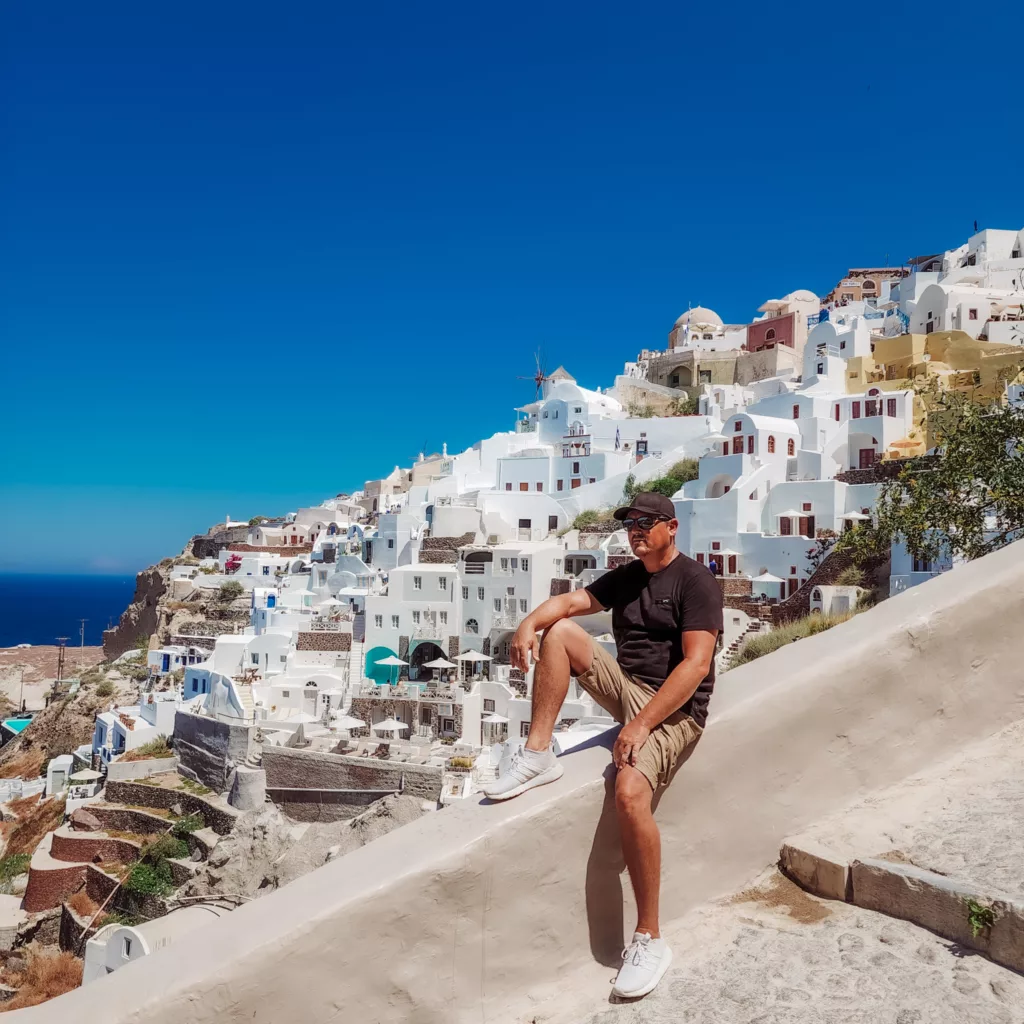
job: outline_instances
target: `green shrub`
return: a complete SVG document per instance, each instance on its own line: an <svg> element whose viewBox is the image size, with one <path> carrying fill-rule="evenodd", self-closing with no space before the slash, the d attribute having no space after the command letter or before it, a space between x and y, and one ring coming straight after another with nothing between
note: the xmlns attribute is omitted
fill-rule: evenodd
<svg viewBox="0 0 1024 1024"><path fill-rule="evenodd" d="M31 858L30 854L24 853L22 854L13 854L0 858L0 883L8 882L14 878L28 871Z"/></svg>
<svg viewBox="0 0 1024 1024"><path fill-rule="evenodd" d="M143 922L143 918L137 915L127 912L119 910L114 910L104 914L102 918L96 923L96 927L100 928L108 924L116 924L128 927L133 927Z"/></svg>
<svg viewBox="0 0 1024 1024"><path fill-rule="evenodd" d="M110 680L104 679L97 687L95 692L97 696L104 697L112 696L115 691L114 685Z"/></svg>
<svg viewBox="0 0 1024 1024"><path fill-rule="evenodd" d="M834 615L823 615L819 613L812 613L806 617L786 623L768 633L748 638L733 657L729 667L733 668L750 662L771 653L792 642L822 632L851 618L853 613Z"/></svg>
<svg viewBox="0 0 1024 1024"><path fill-rule="evenodd" d="M153 758L167 758L173 756L173 752L165 735L159 735L154 739L145 743L123 755L121 761L138 761Z"/></svg>
<svg viewBox="0 0 1024 1024"><path fill-rule="evenodd" d="M449 766L452 768L472 768L473 764L473 759L469 757L456 756L449 759Z"/></svg>
<svg viewBox="0 0 1024 1024"><path fill-rule="evenodd" d="M244 589L241 584L236 581L230 580L221 585L217 592L216 598L219 602L226 603L233 601L239 597L244 593Z"/></svg>
<svg viewBox="0 0 1024 1024"><path fill-rule="evenodd" d="M182 778L181 783L182 789L191 794L196 795L205 795L213 792L210 788L200 783L194 781L188 778Z"/></svg>
<svg viewBox="0 0 1024 1024"><path fill-rule="evenodd" d="M164 896L172 892L174 888L170 868L166 861L162 861L155 865L141 861L134 863L122 887L129 892L144 895L151 895Z"/></svg>
<svg viewBox="0 0 1024 1024"><path fill-rule="evenodd" d="M578 513L572 522L572 528L578 530L586 526L592 525L600 520L601 514L598 510L592 509L587 509Z"/></svg>
<svg viewBox="0 0 1024 1024"><path fill-rule="evenodd" d="M177 836L167 833L150 841L143 849L141 853L141 860L155 867L159 866L162 862L168 859L186 857L190 853L187 843Z"/></svg>
<svg viewBox="0 0 1024 1024"><path fill-rule="evenodd" d="M182 817L175 822L171 830L173 835L180 837L191 834L205 827L205 820L201 814L193 813Z"/></svg>
<svg viewBox="0 0 1024 1024"><path fill-rule="evenodd" d="M865 574L863 570L855 565L850 565L843 569L837 576L835 581L836 585L843 586L850 586L863 587L865 582Z"/></svg>

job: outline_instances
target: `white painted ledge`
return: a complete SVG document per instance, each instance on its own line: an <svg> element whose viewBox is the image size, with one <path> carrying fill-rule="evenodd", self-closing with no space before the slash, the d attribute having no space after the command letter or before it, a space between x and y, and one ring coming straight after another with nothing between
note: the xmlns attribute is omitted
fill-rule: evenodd
<svg viewBox="0 0 1024 1024"><path fill-rule="evenodd" d="M418 1024L523 1020L532 996L592 959L614 963L632 912L622 894L616 827L601 775L610 758L601 746L570 752L562 781L501 805L451 808L421 819L225 917L180 943L44 1006L22 1011L26 1024L41 1021L170 1024L360 1021ZM664 836L664 919L742 885L776 858L782 838L869 791L883 787L1024 715L1024 671L1019 654L1024 608L1024 543L1016 545L922 585L824 634L809 638L722 677L712 703L712 720L696 751L662 801L658 813Z"/></svg>

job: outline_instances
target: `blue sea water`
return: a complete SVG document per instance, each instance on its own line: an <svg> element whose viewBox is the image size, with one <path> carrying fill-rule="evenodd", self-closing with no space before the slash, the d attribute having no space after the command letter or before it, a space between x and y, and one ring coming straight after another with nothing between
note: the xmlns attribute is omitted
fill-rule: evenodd
<svg viewBox="0 0 1024 1024"><path fill-rule="evenodd" d="M102 644L102 631L117 622L121 613L134 598L135 576L73 575L44 575L0 573L0 648L19 644L52 645L60 635L68 637L69 647L80 644L80 620L85 617L85 644L89 646Z"/></svg>

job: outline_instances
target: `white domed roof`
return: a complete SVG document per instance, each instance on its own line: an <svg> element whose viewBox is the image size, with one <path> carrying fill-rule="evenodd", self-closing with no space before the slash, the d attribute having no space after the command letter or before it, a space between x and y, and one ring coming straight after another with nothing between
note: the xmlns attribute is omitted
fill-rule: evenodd
<svg viewBox="0 0 1024 1024"><path fill-rule="evenodd" d="M783 300L798 301L818 302L820 298L810 291L805 289L801 289L792 292L785 296Z"/></svg>
<svg viewBox="0 0 1024 1024"><path fill-rule="evenodd" d="M682 327L688 324L695 325L705 325L722 326L723 322L717 313L707 308L698 306L691 309L680 316L675 322L675 327Z"/></svg>

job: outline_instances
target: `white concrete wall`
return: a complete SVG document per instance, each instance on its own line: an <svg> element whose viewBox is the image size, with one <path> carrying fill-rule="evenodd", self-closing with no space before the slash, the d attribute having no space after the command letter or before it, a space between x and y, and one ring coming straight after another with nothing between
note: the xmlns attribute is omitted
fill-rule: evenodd
<svg viewBox="0 0 1024 1024"><path fill-rule="evenodd" d="M362 1021L437 1024L519 1021L573 969L575 982L605 986L632 912L620 896L623 875L612 806L601 774L609 765L609 751L599 746L567 754L563 780L496 807L472 803L419 819L192 934L190 940L47 1004L22 1011L26 1024L102 1019L108 1024L330 1021L355 1006ZM723 675L711 705L711 721L696 751L657 808L664 839L664 919L671 920L707 900L736 890L776 859L781 838L865 795L912 774L1024 715L1016 624L1024 617L1024 544L1017 544L891 600L838 627Z"/></svg>

